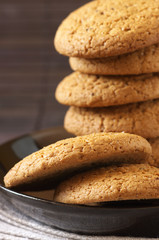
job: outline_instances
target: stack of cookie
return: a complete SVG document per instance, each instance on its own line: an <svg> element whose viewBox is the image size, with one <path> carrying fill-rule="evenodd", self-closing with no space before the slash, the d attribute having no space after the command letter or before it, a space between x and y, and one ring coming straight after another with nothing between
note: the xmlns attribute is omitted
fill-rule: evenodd
<svg viewBox="0 0 159 240"><path fill-rule="evenodd" d="M99 132L123 132L133 133L144 137L148 139L153 138L157 139L151 141L155 147L158 146L159 140L159 107L159 5L159 0L146 1L138 0L119 0L115 1L109 0L105 1L99 0L88 3L72 13L63 21L56 34L55 39L55 47L60 53L70 57L70 65L75 72L65 78L58 86L56 92L56 97L59 102L71 106L66 114L64 123L66 130L76 135L82 135Z"/></svg>
<svg viewBox="0 0 159 240"><path fill-rule="evenodd" d="M25 158L14 166L6 175L4 179L5 186L9 188L17 187L22 185L35 183L39 185L46 180L50 184L60 178L61 183L55 189L54 201L78 204L89 204L109 201L159 198L159 168L147 164L148 160L152 165L159 165L157 148L159 144L159 103L159 60L159 0L146 1L142 0L96 0L87 4L71 14L58 29L55 39L55 46L60 53L70 56L70 63L75 72L63 80L59 85L56 92L56 98L60 103L71 105L65 117L65 128L76 135L85 135L69 139L62 140L38 151ZM150 140L153 149L153 153L150 145L144 138L155 138ZM64 176L72 177L68 174L75 174L72 178L62 181ZM77 174L79 170L84 172Z"/></svg>

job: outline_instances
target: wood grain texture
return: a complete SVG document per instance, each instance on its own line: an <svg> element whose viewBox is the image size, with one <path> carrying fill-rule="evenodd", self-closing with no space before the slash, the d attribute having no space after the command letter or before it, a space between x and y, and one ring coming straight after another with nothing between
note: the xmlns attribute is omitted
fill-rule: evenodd
<svg viewBox="0 0 159 240"><path fill-rule="evenodd" d="M68 13L85 3L87 1L59 0L60 1L44 0L25 1L17 0L0 0L0 29L1 33L0 40L0 143L4 142L9 139L14 137L31 131L49 127L56 125L62 125L66 107L62 106L55 101L54 94L58 82L62 80L64 76L71 72L67 58L59 55L55 50L52 43L57 27L68 14Z"/></svg>

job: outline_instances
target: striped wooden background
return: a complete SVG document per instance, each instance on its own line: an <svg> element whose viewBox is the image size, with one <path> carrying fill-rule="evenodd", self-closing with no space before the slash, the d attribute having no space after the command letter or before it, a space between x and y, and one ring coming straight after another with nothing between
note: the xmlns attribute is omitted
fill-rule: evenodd
<svg viewBox="0 0 159 240"><path fill-rule="evenodd" d="M9 139L28 132L53 126L63 124L63 118L67 107L58 104L54 98L54 92L59 81L66 75L71 72L71 70L68 64L68 59L55 52L52 42L57 28L63 18L67 16L69 12L84 4L87 0L57 0L29 0L25 1L19 0L0 0L0 87L0 142L4 142Z"/></svg>

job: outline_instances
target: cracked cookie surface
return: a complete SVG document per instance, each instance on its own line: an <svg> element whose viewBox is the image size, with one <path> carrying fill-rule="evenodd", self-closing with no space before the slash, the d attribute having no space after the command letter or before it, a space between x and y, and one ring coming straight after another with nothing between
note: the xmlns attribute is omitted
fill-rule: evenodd
<svg viewBox="0 0 159 240"><path fill-rule="evenodd" d="M89 171L76 175L60 184L55 191L54 201L61 202L72 204L86 204L100 202L112 201L142 199L152 199L159 198L159 169L151 166L147 164L128 164L120 166L112 166L105 168L101 168Z"/></svg>
<svg viewBox="0 0 159 240"><path fill-rule="evenodd" d="M151 147L149 143L142 137L130 134L122 133L99 133L80 137L71 138L59 141L40 150L28 156L16 164L6 175L4 179L5 186L9 188L24 184L30 183L41 180L54 178L67 174L76 170L94 166L99 165L124 162L127 163L131 162L135 163L146 162L151 153Z"/></svg>
<svg viewBox="0 0 159 240"><path fill-rule="evenodd" d="M147 102L135 103L119 106L108 107L98 108L88 108L70 107L65 116L64 125L66 130L76 135L82 135L99 132L126 132L136 134L146 138L154 138L159 136L159 100L148 101Z"/></svg>
<svg viewBox="0 0 159 240"><path fill-rule="evenodd" d="M78 71L89 74L110 75L131 75L136 74L134 75L146 73L159 72L159 44L155 44L146 48L141 49L132 53L125 54L117 56L105 58L92 59L78 58L70 58L69 63L70 61L70 65L74 71Z"/></svg>
<svg viewBox="0 0 159 240"><path fill-rule="evenodd" d="M148 74L137 76L105 76L91 75L85 74L78 72L74 72L59 83L55 94L56 98L60 103L72 106L85 107L101 107L117 105L127 104L129 103L145 101L154 99L159 98L159 74Z"/></svg>
<svg viewBox="0 0 159 240"><path fill-rule="evenodd" d="M94 58L98 58L118 55L134 51L159 42L159 0L148 0L150 1L142 0L106 0L108 1L99 0L97 1L93 1L83 6L72 13L64 20L58 29L54 41L56 50L65 55L75 57Z"/></svg>

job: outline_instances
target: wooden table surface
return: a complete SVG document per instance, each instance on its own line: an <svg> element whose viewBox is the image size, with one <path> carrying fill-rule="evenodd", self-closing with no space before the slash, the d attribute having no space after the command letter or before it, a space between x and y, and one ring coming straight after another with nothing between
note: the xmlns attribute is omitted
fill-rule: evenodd
<svg viewBox="0 0 159 240"><path fill-rule="evenodd" d="M56 30L61 21L67 16L69 12L86 3L86 0L75 1L73 0L29 0L25 1L19 0L0 0L0 29L1 33L0 38L0 143L4 142L17 136L33 131L63 124L63 120L67 107L57 103L54 97L54 93L57 85L63 78L65 76L71 72L68 62L68 57L60 56L55 50L52 43Z"/></svg>

